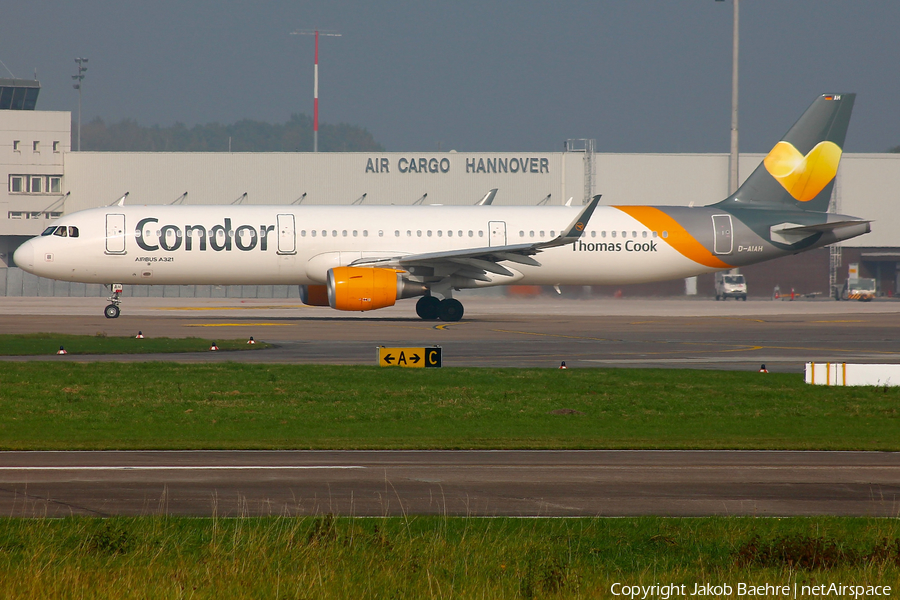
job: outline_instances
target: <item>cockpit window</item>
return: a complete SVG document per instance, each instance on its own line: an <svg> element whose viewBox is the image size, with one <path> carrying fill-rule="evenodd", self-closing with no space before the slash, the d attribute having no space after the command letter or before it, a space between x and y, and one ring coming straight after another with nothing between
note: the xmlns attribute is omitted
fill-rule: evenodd
<svg viewBox="0 0 900 600"><path fill-rule="evenodd" d="M68 233L69 237L79 237L79 231L77 227L73 226L69 226L68 229Z"/></svg>
<svg viewBox="0 0 900 600"><path fill-rule="evenodd" d="M67 237L67 229L65 226L61 226L56 229L56 230L53 235L55 235L61 237Z"/></svg>
<svg viewBox="0 0 900 600"><path fill-rule="evenodd" d="M41 236L48 236L53 234L57 227L55 226L51 226L47 228L42 232Z"/></svg>

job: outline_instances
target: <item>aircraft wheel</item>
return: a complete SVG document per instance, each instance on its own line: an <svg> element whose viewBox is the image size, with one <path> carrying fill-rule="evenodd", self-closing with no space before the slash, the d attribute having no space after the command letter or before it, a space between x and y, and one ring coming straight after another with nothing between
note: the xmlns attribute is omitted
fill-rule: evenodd
<svg viewBox="0 0 900 600"><path fill-rule="evenodd" d="M747 300L747 296L745 295L741 297L742 302Z"/></svg>
<svg viewBox="0 0 900 600"><path fill-rule="evenodd" d="M443 321L454 322L458 321L462 318L464 311L462 303L457 300L450 298L440 301L439 314L439 318Z"/></svg>
<svg viewBox="0 0 900 600"><path fill-rule="evenodd" d="M441 302L439 299L433 296L424 296L417 301L416 308L417 315L424 320L435 320L439 318L439 309Z"/></svg>
<svg viewBox="0 0 900 600"><path fill-rule="evenodd" d="M104 310L104 314L106 318L113 319L119 317L120 311L119 307L113 304L109 304L111 305L106 306Z"/></svg>
<svg viewBox="0 0 900 600"><path fill-rule="evenodd" d="M715 297L716 302L717 301L720 301L721 298L720 295L717 294Z"/></svg>

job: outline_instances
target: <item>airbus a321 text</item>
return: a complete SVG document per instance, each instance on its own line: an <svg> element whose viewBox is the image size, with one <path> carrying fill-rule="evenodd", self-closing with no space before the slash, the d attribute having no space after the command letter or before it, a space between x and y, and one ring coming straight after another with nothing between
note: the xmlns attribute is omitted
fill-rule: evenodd
<svg viewBox="0 0 900 600"><path fill-rule="evenodd" d="M704 207L642 206L599 206L600 195L582 207L466 206L114 206L85 210L66 215L15 251L14 262L28 272L51 279L108 284L114 289L105 313L110 318L118 317L121 285L162 284L299 284L303 303L348 311L365 311L387 307L404 298L419 297L415 310L422 319L460 320L464 306L452 296L456 290L513 284L578 285L638 283L685 277L752 264L842 241L869 232L869 221L827 212L855 97L854 93L820 95L739 189L723 201Z"/></svg>

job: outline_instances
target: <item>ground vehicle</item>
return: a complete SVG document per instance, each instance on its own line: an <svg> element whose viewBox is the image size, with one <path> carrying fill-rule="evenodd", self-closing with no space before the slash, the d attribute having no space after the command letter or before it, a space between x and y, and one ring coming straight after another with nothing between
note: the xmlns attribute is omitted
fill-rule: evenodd
<svg viewBox="0 0 900 600"><path fill-rule="evenodd" d="M743 274L735 274L727 272L717 272L715 275L715 288L716 300L725 299L731 297L745 301L747 298L747 285Z"/></svg>
<svg viewBox="0 0 900 600"><path fill-rule="evenodd" d="M858 278L854 279L848 279L845 283L842 290L840 298L846 300L871 301L876 296L876 280L871 278Z"/></svg>

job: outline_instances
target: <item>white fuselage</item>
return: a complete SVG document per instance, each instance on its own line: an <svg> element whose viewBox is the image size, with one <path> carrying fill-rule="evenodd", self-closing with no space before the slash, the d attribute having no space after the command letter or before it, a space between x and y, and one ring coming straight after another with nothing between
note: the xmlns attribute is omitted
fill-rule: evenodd
<svg viewBox="0 0 900 600"><path fill-rule="evenodd" d="M151 206L101 207L61 217L55 224L78 228L78 237L42 236L31 239L16 252L15 261L25 270L44 277L79 282L138 284L324 284L328 270L363 258L390 257L461 249L529 243L555 238L579 212L577 207L439 206L308 206ZM503 263L515 276L489 274L491 281L474 285L533 284L625 284L683 277L717 270L690 259L670 245L667 231L654 231L616 207L598 207L579 241L535 254L540 267Z"/></svg>

